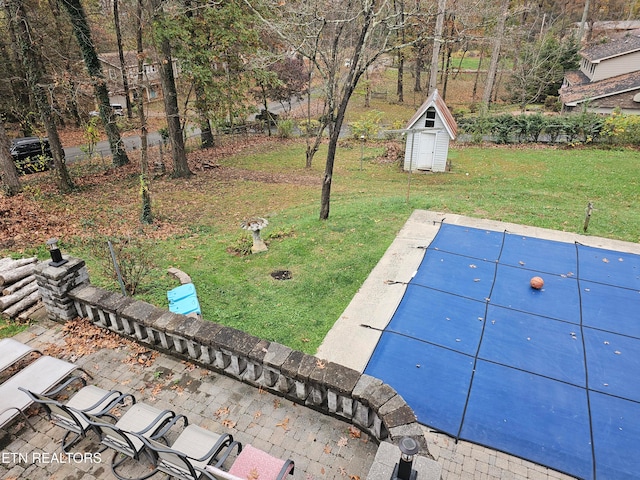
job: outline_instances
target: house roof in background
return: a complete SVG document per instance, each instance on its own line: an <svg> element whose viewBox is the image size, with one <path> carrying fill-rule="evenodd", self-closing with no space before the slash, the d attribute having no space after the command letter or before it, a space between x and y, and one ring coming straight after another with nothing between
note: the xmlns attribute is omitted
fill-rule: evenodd
<svg viewBox="0 0 640 480"><path fill-rule="evenodd" d="M603 60L631 53L636 51L640 51L640 31L636 30L631 33L628 33L621 37L604 43L595 44L580 51L581 56L594 63L598 63Z"/></svg>
<svg viewBox="0 0 640 480"><path fill-rule="evenodd" d="M115 68L120 69L120 63L119 56L118 52L110 52L106 53L102 53L98 55L99 60L114 67ZM129 67L133 66L137 66L137 52L132 50L123 52L125 65Z"/></svg>
<svg viewBox="0 0 640 480"><path fill-rule="evenodd" d="M565 72L565 79L571 87L577 86L589 83L590 79L581 71L577 70L574 70Z"/></svg>
<svg viewBox="0 0 640 480"><path fill-rule="evenodd" d="M560 89L560 97L563 103L570 106L578 103L636 90L640 90L640 70L599 81L585 84L566 87Z"/></svg>
<svg viewBox="0 0 640 480"><path fill-rule="evenodd" d="M449 110L441 96L439 94L437 89L435 89L420 107L408 122L405 128L409 129L413 128L418 120L419 120L429 107L434 106L437 112L440 116L452 140L456 138L457 132L457 124L453 116Z"/></svg>

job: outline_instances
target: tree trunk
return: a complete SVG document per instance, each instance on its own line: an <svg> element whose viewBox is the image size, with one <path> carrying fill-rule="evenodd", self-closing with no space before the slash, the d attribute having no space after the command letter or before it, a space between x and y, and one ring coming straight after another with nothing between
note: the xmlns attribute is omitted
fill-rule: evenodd
<svg viewBox="0 0 640 480"><path fill-rule="evenodd" d="M47 94L43 87L44 83L42 62L36 45L32 43L33 37L30 31L30 25L21 0L11 0L6 3L9 13L9 17L19 45L21 59L24 66L28 84L48 137L55 166L54 174L58 189L65 194L73 190L73 184L66 168L64 151L62 147L52 113Z"/></svg>
<svg viewBox="0 0 640 480"><path fill-rule="evenodd" d="M366 38L372 25L374 8L372 7L364 12L363 22L359 36L354 47L354 51L351 63L343 86L339 105L334 117L332 108L329 109L329 114L331 118L329 125L329 141L321 194L320 220L324 220L328 219L330 211L330 202L332 178L336 152L340 133L350 99L361 76L367 71L367 67L361 67L360 64Z"/></svg>
<svg viewBox="0 0 640 480"><path fill-rule="evenodd" d="M159 44L161 56L160 63L160 74L164 100L165 111L170 139L172 147L173 171L172 176L175 178L185 178L193 175L188 166L182 131L179 111L177 90L174 76L171 44L167 35L163 32L159 32ZM162 28L161 21L164 14L162 4L160 0L153 0L152 5L154 13L154 28L158 29Z"/></svg>
<svg viewBox="0 0 640 480"><path fill-rule="evenodd" d="M443 39L444 21L446 6L446 0L438 0L438 13L437 13L433 47L430 73L428 91L429 96L436 88L437 86L437 78L440 49Z"/></svg>
<svg viewBox="0 0 640 480"><path fill-rule="evenodd" d="M92 40L91 33L84 10L79 0L61 0L70 17L75 37L82 53L84 62L94 87L94 93L99 106L100 116L108 138L112 155L113 166L122 166L129 162L119 130L115 122L115 117L110 105L110 101L107 87L99 60Z"/></svg>
<svg viewBox="0 0 640 480"><path fill-rule="evenodd" d="M36 279L35 275L30 275L8 286L2 290L2 295L5 296L11 295L27 285L35 281Z"/></svg>
<svg viewBox="0 0 640 480"><path fill-rule="evenodd" d="M494 87L496 76L500 52L502 44L504 38L506 21L508 15L510 0L502 0L501 11L498 17L493 48L492 52L482 99L483 109L487 110L491 100L491 95Z"/></svg>
<svg viewBox="0 0 640 480"><path fill-rule="evenodd" d="M576 39L579 45L582 41L584 36L585 27L588 19L588 17L590 6L590 0L585 0L585 3L581 20L577 35L577 39ZM586 40L587 42L591 40L591 35L592 29L590 29L587 36Z"/></svg>
<svg viewBox="0 0 640 480"><path fill-rule="evenodd" d="M196 79L194 87L195 88L196 104L196 108L198 113L200 129L201 148L211 148L215 146L215 141L211 125L211 122L204 106L206 103L204 99L205 95L204 89L199 80Z"/></svg>
<svg viewBox="0 0 640 480"><path fill-rule="evenodd" d="M125 98L125 105L128 119L132 119L132 106L131 104L129 88L127 72L123 49L119 15L118 0L113 0L113 7L114 25L116 36L117 46L122 78L124 96Z"/></svg>
<svg viewBox="0 0 640 480"><path fill-rule="evenodd" d="M10 142L8 138L2 121L0 121L0 177L2 181L2 191L8 196L13 196L21 192L22 189L18 174L10 152Z"/></svg>
<svg viewBox="0 0 640 480"><path fill-rule="evenodd" d="M422 92L422 83L421 76L423 64L423 58L424 50L422 45L419 43L416 49L415 66L414 76L415 80L414 85L414 92Z"/></svg>
<svg viewBox="0 0 640 480"><path fill-rule="evenodd" d="M475 104L479 79L480 74L484 57L484 53L485 51L484 47L481 47L480 51L480 55L477 69L476 74L474 80L474 84L472 94L472 104Z"/></svg>
<svg viewBox="0 0 640 480"><path fill-rule="evenodd" d="M211 148L215 146L215 141L209 116L207 110L206 91L200 78L196 75L193 82L196 100L195 101L195 108L198 116L200 128L200 144L201 148ZM192 6L190 0L185 0L186 11L185 14L189 19L193 18L195 9ZM196 41L197 32L192 29L190 33L191 39L190 49L199 49Z"/></svg>
<svg viewBox="0 0 640 480"><path fill-rule="evenodd" d="M149 183L148 150L147 131L146 118L144 110L144 92L143 88L144 78L144 52L143 41L142 18L143 11L142 4L143 0L137 0L136 12L137 20L136 34L137 50L137 65L138 69L137 78L138 87L137 94L137 101L138 113L140 124L141 148L140 168L141 172L140 176L141 192L141 223L150 225L153 221L151 196L150 192Z"/></svg>
<svg viewBox="0 0 640 480"><path fill-rule="evenodd" d="M404 54L403 50L398 50L398 59L397 82L397 99L399 103L404 103L404 98L403 88L404 84L403 82L404 72ZM400 20L400 24L404 26L404 4L403 0L400 0L398 4L399 8ZM400 43L403 44L405 43L405 29L401 28L398 34Z"/></svg>

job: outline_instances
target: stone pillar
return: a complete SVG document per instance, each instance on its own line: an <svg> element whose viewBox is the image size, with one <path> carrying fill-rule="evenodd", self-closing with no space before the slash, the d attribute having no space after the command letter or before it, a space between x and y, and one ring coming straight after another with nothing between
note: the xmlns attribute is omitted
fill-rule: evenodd
<svg viewBox="0 0 640 480"><path fill-rule="evenodd" d="M49 318L56 321L60 321L64 322L76 318L78 315L74 301L68 294L72 290L78 287L89 283L89 275L84 260L64 255L63 258L69 261L58 267L50 266L48 261L37 264L35 275L40 293Z"/></svg>

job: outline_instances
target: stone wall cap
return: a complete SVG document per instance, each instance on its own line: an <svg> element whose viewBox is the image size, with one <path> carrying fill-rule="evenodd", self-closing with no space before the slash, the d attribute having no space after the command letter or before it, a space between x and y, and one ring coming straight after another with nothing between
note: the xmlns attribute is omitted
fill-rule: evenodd
<svg viewBox="0 0 640 480"><path fill-rule="evenodd" d="M313 356L304 353L300 361L297 373L296 378L303 381L309 381L317 368L318 362L320 360Z"/></svg>
<svg viewBox="0 0 640 480"><path fill-rule="evenodd" d="M125 318L142 323L143 325L152 326L155 320L161 316L164 312L164 310L158 308L146 302L137 300L123 308L120 314Z"/></svg>
<svg viewBox="0 0 640 480"><path fill-rule="evenodd" d="M354 399L359 400L363 399L364 396L368 395L371 389L375 388L383 384L382 380L372 376L366 374L362 374L358 380L353 390L352 395Z"/></svg>
<svg viewBox="0 0 640 480"><path fill-rule="evenodd" d="M84 284L69 291L69 296L75 299L83 301L87 303L97 303L104 297L112 293L102 288L96 287L90 284Z"/></svg>
<svg viewBox="0 0 640 480"><path fill-rule="evenodd" d="M254 361L258 362L263 363L268 351L270 344L267 340L262 339L258 341L258 342L248 354L248 358Z"/></svg>
<svg viewBox="0 0 640 480"><path fill-rule="evenodd" d="M370 405L376 411L390 399L397 394L393 388L386 384L382 383L383 384L375 386L368 391L363 394L360 398L362 401Z"/></svg>
<svg viewBox="0 0 640 480"><path fill-rule="evenodd" d="M215 344L214 338L217 334L223 327L219 324L214 322L208 321L202 321L199 325L198 329L193 338L200 342L204 345L211 346Z"/></svg>
<svg viewBox="0 0 640 480"><path fill-rule="evenodd" d="M178 325L175 329L175 333L190 340L192 340L201 326L202 320L194 318L187 316L183 316L183 322Z"/></svg>
<svg viewBox="0 0 640 480"><path fill-rule="evenodd" d="M424 431L422 426L417 422L414 422L406 424L389 428L389 435L391 439L399 439L406 436L415 437L419 438L424 436Z"/></svg>
<svg viewBox="0 0 640 480"><path fill-rule="evenodd" d="M416 422L416 417L414 411L407 404L390 412L384 415L381 415L381 419L387 429Z"/></svg>
<svg viewBox="0 0 640 480"><path fill-rule="evenodd" d="M304 353L295 350L291 350L290 354L286 359L281 365L281 372L286 376L293 378L297 377L299 367L302 360L304 356Z"/></svg>
<svg viewBox="0 0 640 480"><path fill-rule="evenodd" d="M280 368L283 364L286 361L293 351L291 348L275 342L271 342L264 357L264 365L272 367Z"/></svg>
<svg viewBox="0 0 640 480"><path fill-rule="evenodd" d="M253 349L260 339L240 330L230 327L223 326L214 337L214 340L220 348L225 348L235 353L241 354L246 356Z"/></svg>
<svg viewBox="0 0 640 480"><path fill-rule="evenodd" d="M119 293L111 292L110 294L106 295L99 300L99 304L97 306L111 313L115 313L116 311L120 311L130 304L134 302L134 300Z"/></svg>
<svg viewBox="0 0 640 480"><path fill-rule="evenodd" d="M328 388L334 391L336 391L342 394L351 394L361 377L361 373L355 370L333 362L329 362L327 366L325 377L325 382Z"/></svg>
<svg viewBox="0 0 640 480"><path fill-rule="evenodd" d="M324 384L326 385L325 381L327 374L327 367L329 363L328 361L315 357L311 357L315 360L314 368L309 376L309 381L316 384Z"/></svg>
<svg viewBox="0 0 640 480"><path fill-rule="evenodd" d="M397 394L392 397L386 402L378 409L378 415L384 415L407 404L405 401L400 395Z"/></svg>
<svg viewBox="0 0 640 480"><path fill-rule="evenodd" d="M169 311L165 311L163 314L154 321L153 325L150 326L162 332L169 333L169 329L172 331L175 326L181 319L183 316Z"/></svg>

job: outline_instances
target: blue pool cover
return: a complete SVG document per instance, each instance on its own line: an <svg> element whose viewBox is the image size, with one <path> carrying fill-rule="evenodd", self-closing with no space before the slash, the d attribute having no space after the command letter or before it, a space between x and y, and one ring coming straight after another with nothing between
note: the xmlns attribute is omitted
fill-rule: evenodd
<svg viewBox="0 0 640 480"><path fill-rule="evenodd" d="M582 479L638 479L640 472L640 256L580 245L551 241L507 233L443 224L426 253L364 371L393 386L414 410L420 422L446 434L508 453ZM540 291L529 287L532 276L542 276L545 285Z"/></svg>

